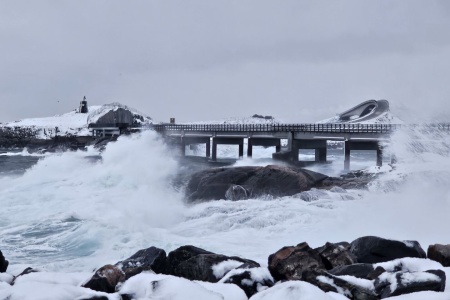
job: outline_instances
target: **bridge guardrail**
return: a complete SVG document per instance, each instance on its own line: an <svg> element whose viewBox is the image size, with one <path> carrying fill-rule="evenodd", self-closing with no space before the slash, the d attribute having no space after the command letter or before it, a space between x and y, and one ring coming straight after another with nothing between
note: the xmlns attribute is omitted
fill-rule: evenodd
<svg viewBox="0 0 450 300"><path fill-rule="evenodd" d="M390 133L402 126L398 124L155 124L150 127L159 132L181 131L214 132L303 132L340 133Z"/></svg>
<svg viewBox="0 0 450 300"><path fill-rule="evenodd" d="M184 131L209 132L292 132L315 133L368 133L387 134L403 127L421 129L433 129L449 131L450 133L450 123L422 124L340 124L336 123L322 124L311 124L306 123L302 124L154 124L149 127L158 132Z"/></svg>

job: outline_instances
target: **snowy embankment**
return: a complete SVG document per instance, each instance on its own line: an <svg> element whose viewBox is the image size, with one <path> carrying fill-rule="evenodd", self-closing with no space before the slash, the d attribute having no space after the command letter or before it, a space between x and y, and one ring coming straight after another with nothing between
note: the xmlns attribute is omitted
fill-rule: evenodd
<svg viewBox="0 0 450 300"><path fill-rule="evenodd" d="M26 128L36 133L36 138L43 139L50 139L55 137L55 135L66 136L89 136L88 122L89 114L78 113L75 109L74 111L60 115L50 117L38 118L31 118L0 125L0 128L7 128L11 129ZM101 109L102 106L90 106L89 111L93 113Z"/></svg>
<svg viewBox="0 0 450 300"><path fill-rule="evenodd" d="M51 140L57 137L88 137L92 134L89 129L89 124L97 123L101 118L110 112L122 109L132 113L133 119L133 124L139 126L153 123L150 117L134 109L119 103L113 103L100 106L88 106L89 113L80 113L76 110L60 115L56 115L51 117L37 118L31 118L4 124L0 124L0 144L20 145L25 144L31 140Z"/></svg>

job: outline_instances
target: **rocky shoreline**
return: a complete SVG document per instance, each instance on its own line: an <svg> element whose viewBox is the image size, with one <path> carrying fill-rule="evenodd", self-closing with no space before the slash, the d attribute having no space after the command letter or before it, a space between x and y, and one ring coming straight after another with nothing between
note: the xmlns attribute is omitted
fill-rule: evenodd
<svg viewBox="0 0 450 300"><path fill-rule="evenodd" d="M30 268L15 276L7 273L8 262L0 253L0 294L6 299L18 299L19 291L32 287L38 292L33 299L128 300L135 299L264 299L268 300L291 299L344 299L367 300L383 299L398 296L394 299L450 299L450 293L445 292L447 274L450 274L450 245L431 244L426 253L417 241L396 241L373 236L365 236L350 242L329 243L317 248L311 248L306 241L294 246L285 246L269 256L265 267L250 259L214 253L191 245L182 246L166 254L165 250L154 247L140 250L126 260L103 266L79 283L62 284L66 293L53 299L51 290L41 290L38 284L56 283L55 279L49 280L46 273ZM402 296L416 294L417 298Z"/></svg>

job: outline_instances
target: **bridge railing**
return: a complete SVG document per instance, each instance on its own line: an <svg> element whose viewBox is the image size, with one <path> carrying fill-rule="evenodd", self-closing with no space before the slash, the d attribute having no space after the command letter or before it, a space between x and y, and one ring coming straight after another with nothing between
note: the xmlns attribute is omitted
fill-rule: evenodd
<svg viewBox="0 0 450 300"><path fill-rule="evenodd" d="M315 124L308 124L303 124L155 124L150 127L159 132L172 132L176 131L193 132L296 132L333 133L390 133L401 127L403 125L395 124ZM450 127L446 123L445 126Z"/></svg>

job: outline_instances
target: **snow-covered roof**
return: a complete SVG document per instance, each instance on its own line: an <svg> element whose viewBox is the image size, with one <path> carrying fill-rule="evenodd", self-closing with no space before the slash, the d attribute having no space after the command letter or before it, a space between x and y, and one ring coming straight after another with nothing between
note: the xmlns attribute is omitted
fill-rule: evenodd
<svg viewBox="0 0 450 300"><path fill-rule="evenodd" d="M152 123L152 118L147 115L143 113L142 113L135 109L125 105L118 103L113 103L109 104L106 104L88 114L87 123L88 124L96 123L101 117L105 115L109 112L118 110L120 108L124 109L131 112L134 115L142 116L144 119L144 121L140 120L137 120L142 123L146 123L147 124Z"/></svg>

